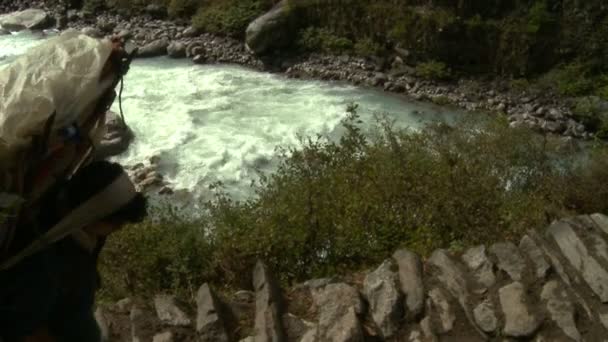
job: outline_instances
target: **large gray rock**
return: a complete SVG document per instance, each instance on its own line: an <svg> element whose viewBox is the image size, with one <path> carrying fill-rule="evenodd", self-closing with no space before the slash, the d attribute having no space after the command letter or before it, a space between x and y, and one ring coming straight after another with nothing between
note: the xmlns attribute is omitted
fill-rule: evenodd
<svg viewBox="0 0 608 342"><path fill-rule="evenodd" d="M309 322L294 315L288 312L283 318L283 322L289 341L293 341L304 342L308 339L316 337L317 328L316 324ZM309 341L315 341L313 339Z"/></svg>
<svg viewBox="0 0 608 342"><path fill-rule="evenodd" d="M154 299L154 305L157 313L158 319L165 324L173 326L190 326L192 322L188 315L185 311L185 305L178 301L174 296L170 295L157 295Z"/></svg>
<svg viewBox="0 0 608 342"><path fill-rule="evenodd" d="M103 32L98 29L99 28L91 27L86 27L82 29L81 30L81 31L83 34L93 38L103 38L104 36Z"/></svg>
<svg viewBox="0 0 608 342"><path fill-rule="evenodd" d="M281 0L275 7L265 14L251 22L246 31L246 44L247 48L257 54L264 54L272 49L282 47L292 42L297 32L297 22L295 14L295 1Z"/></svg>
<svg viewBox="0 0 608 342"><path fill-rule="evenodd" d="M314 302L319 311L318 326L317 336L313 341L350 342L362 342L364 338L361 324L358 317L363 314L364 306L359 293L355 288L343 283L337 283L328 285L322 289L312 292Z"/></svg>
<svg viewBox="0 0 608 342"><path fill-rule="evenodd" d="M0 36L5 35L11 34L10 33L10 31L0 28Z"/></svg>
<svg viewBox="0 0 608 342"><path fill-rule="evenodd" d="M106 315L107 315L106 311L103 307L99 307L95 310L94 315L95 319L99 328L101 336L101 342L109 342L110 340L110 331L108 321Z"/></svg>
<svg viewBox="0 0 608 342"><path fill-rule="evenodd" d="M265 264L260 261L258 261L255 267L253 275L253 284L256 295L255 332L255 342L282 342L287 340L282 322L283 308L283 301L281 291L278 283Z"/></svg>
<svg viewBox="0 0 608 342"><path fill-rule="evenodd" d="M473 311L475 320L477 324L484 332L489 333L493 333L497 330L498 326L498 321L495 312L494 306L490 300L485 300L476 307Z"/></svg>
<svg viewBox="0 0 608 342"><path fill-rule="evenodd" d="M391 260L386 260L374 271L365 276L363 292L369 303L372 317L382 334L384 338L390 338L397 332L404 312L404 308L402 304L403 297L399 289L397 273L393 272L394 265Z"/></svg>
<svg viewBox="0 0 608 342"><path fill-rule="evenodd" d="M138 49L137 57L141 58L145 58L163 56L167 54L167 48L169 45L169 41L166 39L159 39L149 43Z"/></svg>
<svg viewBox="0 0 608 342"><path fill-rule="evenodd" d="M13 31L19 31L28 29L33 30L40 30L48 28L53 25L53 18L46 12L39 9L27 9L27 10L0 15L0 27L6 30Z"/></svg>
<svg viewBox="0 0 608 342"><path fill-rule="evenodd" d="M154 335L152 342L173 342L175 341L175 337L172 331L165 331L165 332Z"/></svg>
<svg viewBox="0 0 608 342"><path fill-rule="evenodd" d="M409 319L414 319L421 314L424 308L424 300L425 296L422 275L422 264L419 256L414 253L404 249L395 251L392 257L397 262L398 268L398 274L402 292L405 296L406 316Z"/></svg>
<svg viewBox="0 0 608 342"><path fill-rule="evenodd" d="M591 218L599 229L605 233L608 234L608 217L602 214L594 214L590 216Z"/></svg>
<svg viewBox="0 0 608 342"><path fill-rule="evenodd" d="M581 336L576 326L575 319L575 313L574 306L568 298L568 296L564 288L557 281L553 280L545 284L541 293L541 299L546 302L546 306L551 318L566 335L575 341L581 341Z"/></svg>
<svg viewBox="0 0 608 342"><path fill-rule="evenodd" d="M544 254L537 244L534 242L535 241L526 234L520 241L519 248L532 262L535 267L535 275L537 279L543 279L545 278L550 267L549 263L548 263Z"/></svg>
<svg viewBox="0 0 608 342"><path fill-rule="evenodd" d="M185 58L186 56L186 46L184 43L180 42L171 42L167 48L167 53L169 57L174 58Z"/></svg>
<svg viewBox="0 0 608 342"><path fill-rule="evenodd" d="M433 288L428 293L430 304L430 312L431 316L436 323L437 331L439 334L443 334L447 333L453 329L456 318L454 310L450 304L445 294L438 288Z"/></svg>
<svg viewBox="0 0 608 342"><path fill-rule="evenodd" d="M526 261L521 255L517 247L512 243L508 242L506 243L496 243L490 247L490 252L497 258L498 262L497 264L498 268L504 271L515 281L522 281L526 267Z"/></svg>
<svg viewBox="0 0 608 342"><path fill-rule="evenodd" d="M533 312L526 295L524 285L519 282L514 282L499 289L499 298L505 322L504 333L508 336L521 338L528 337L534 334L540 325L541 321L537 315Z"/></svg>
<svg viewBox="0 0 608 342"><path fill-rule="evenodd" d="M473 273L478 283L488 288L494 285L496 279L493 268L493 264L487 255L485 246L481 245L469 249L462 255L462 259L465 264Z"/></svg>
<svg viewBox="0 0 608 342"><path fill-rule="evenodd" d="M135 137L133 132L122 120L118 114L109 111L106 115L106 126L107 130L100 143L95 150L95 157L97 160L101 160L121 154L127 150Z"/></svg>
<svg viewBox="0 0 608 342"><path fill-rule="evenodd" d="M588 248L567 222L563 221L558 221L550 226L547 232L556 242L565 258L568 260L572 267L578 271L587 284L602 303L608 303L608 272L590 252Z"/></svg>
<svg viewBox="0 0 608 342"><path fill-rule="evenodd" d="M198 290L196 298L197 309L196 330L199 335L201 342L211 342L215 341L220 342L226 342L229 340L221 314L222 310L220 303L208 284L204 283Z"/></svg>

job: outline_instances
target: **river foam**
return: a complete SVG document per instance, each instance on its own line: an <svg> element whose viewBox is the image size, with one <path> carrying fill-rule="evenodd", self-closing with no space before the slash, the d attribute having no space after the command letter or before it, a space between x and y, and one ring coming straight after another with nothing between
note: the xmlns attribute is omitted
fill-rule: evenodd
<svg viewBox="0 0 608 342"><path fill-rule="evenodd" d="M288 79L280 75L259 72L236 66L222 65L193 65L189 60L173 60L166 58L135 60L126 78L122 101L127 122L135 132L136 139L128 151L116 159L125 164L136 164L156 155L161 157L161 171L175 189L187 189L203 195L210 184L220 180L235 197L242 198L248 195L250 182L257 178L256 169L269 171L273 168L277 146L298 146L298 136L335 135L340 122L346 115L346 106L350 101L359 104L362 121L370 123L375 113L387 113L398 121L399 125L416 128L432 120L444 120L451 116L451 112L441 108L409 101L404 98L379 91L342 84ZM26 34L0 37L0 65L39 42L39 38ZM116 102L113 109L119 111Z"/></svg>

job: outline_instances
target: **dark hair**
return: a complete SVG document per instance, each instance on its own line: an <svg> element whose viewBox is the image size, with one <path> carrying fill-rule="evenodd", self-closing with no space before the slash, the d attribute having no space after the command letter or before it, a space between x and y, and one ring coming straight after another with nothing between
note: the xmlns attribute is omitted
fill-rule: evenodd
<svg viewBox="0 0 608 342"><path fill-rule="evenodd" d="M65 197L69 210L76 208L103 190L124 173L123 167L119 164L106 161L98 161L90 164L78 171L67 183L65 189ZM146 215L147 211L147 199L139 192L130 202L103 220L118 223L134 223L142 221Z"/></svg>

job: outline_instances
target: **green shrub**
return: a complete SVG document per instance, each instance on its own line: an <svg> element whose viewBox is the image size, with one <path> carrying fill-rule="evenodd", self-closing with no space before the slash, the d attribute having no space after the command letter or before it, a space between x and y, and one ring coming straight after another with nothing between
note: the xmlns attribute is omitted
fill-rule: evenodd
<svg viewBox="0 0 608 342"><path fill-rule="evenodd" d="M551 23L555 21L555 17L548 11L547 5L545 0L541 0L534 3L530 9L527 18L527 25L525 29L529 33L534 34L538 32L545 25Z"/></svg>
<svg viewBox="0 0 608 342"><path fill-rule="evenodd" d="M240 37L244 35L246 29L250 22L265 12L272 3L270 0L229 0L214 2L209 5L201 7L196 13L192 19L193 26L204 31L219 34Z"/></svg>
<svg viewBox="0 0 608 342"><path fill-rule="evenodd" d="M577 99L573 111L576 120L584 124L587 129L593 132L596 132L599 137L604 138L608 137L608 111L602 110L601 105L602 100L597 97L591 96Z"/></svg>
<svg viewBox="0 0 608 342"><path fill-rule="evenodd" d="M352 41L346 38L337 36L327 29L323 28L310 27L300 32L300 37L298 41L298 45L306 50L313 51L317 51L329 53L343 53L352 50L353 46Z"/></svg>
<svg viewBox="0 0 608 342"><path fill-rule="evenodd" d="M95 13L105 8L105 1L103 0L84 0L83 5L83 11L89 13Z"/></svg>
<svg viewBox="0 0 608 342"><path fill-rule="evenodd" d="M170 0L167 9L168 15L175 18L180 17L191 17L193 13L195 13L198 7L199 1L195 0Z"/></svg>
<svg viewBox="0 0 608 342"><path fill-rule="evenodd" d="M428 62L421 63L416 66L416 71L417 75L421 77L427 79L442 80L451 79L451 72L445 63L436 61L430 61Z"/></svg>
<svg viewBox="0 0 608 342"><path fill-rule="evenodd" d="M354 46L354 50L357 55L365 57L375 56L380 55L383 51L382 46L378 43L369 38L364 38L364 39L357 41Z"/></svg>
<svg viewBox="0 0 608 342"><path fill-rule="evenodd" d="M174 214L160 214L164 219L126 228L109 240L102 258L102 272L105 295L112 298L170 290L188 296L205 280L223 286L250 287L252 268L257 258L263 259L287 282L352 271L377 263L388 257L395 249L403 246L426 255L436 248L465 247L477 244L519 239L528 229L543 228L554 219L575 214L608 211L608 155L605 149L591 155L584 163L571 151L560 147L556 142L524 129L511 129L505 121L486 120L475 117L452 126L436 124L417 132L397 128L388 120L382 119L368 133L360 127L356 107L352 106L348 117L343 123L344 135L337 141L322 138L303 138L301 148L280 149L280 162L276 172L262 176L252 198L243 202L233 201L219 189L215 200L207 203L201 217L189 223L175 218Z"/></svg>

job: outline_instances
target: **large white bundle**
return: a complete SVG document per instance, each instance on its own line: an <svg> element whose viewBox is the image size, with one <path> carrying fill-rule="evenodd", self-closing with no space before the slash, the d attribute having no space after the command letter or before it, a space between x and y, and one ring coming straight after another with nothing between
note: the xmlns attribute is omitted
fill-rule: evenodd
<svg viewBox="0 0 608 342"><path fill-rule="evenodd" d="M110 41L91 38L76 31L68 31L61 35L50 39L41 45L30 50L25 54L0 70L0 166L10 164L10 156L16 151L27 146L31 140L31 136L43 132L44 125L53 113L57 113L53 129L59 129L75 122L82 122L85 118L81 117L86 114L85 109L98 100L110 85L109 81L105 84L100 84L100 75L112 51L112 46Z"/></svg>

